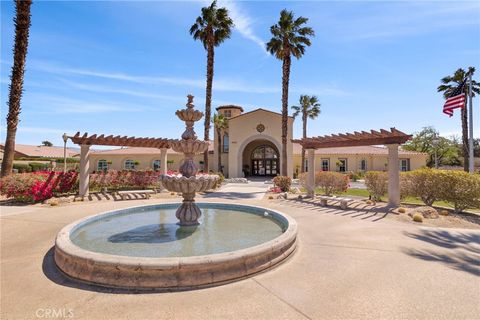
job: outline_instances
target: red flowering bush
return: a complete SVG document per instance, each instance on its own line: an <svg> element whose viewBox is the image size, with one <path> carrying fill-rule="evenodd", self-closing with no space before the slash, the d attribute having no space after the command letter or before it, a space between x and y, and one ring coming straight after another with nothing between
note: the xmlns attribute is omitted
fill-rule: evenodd
<svg viewBox="0 0 480 320"><path fill-rule="evenodd" d="M90 174L90 179L89 188L92 190L99 190L106 188L114 190L140 188L138 189L143 189L151 187L156 188L162 187L161 186L159 178L161 174L159 172L150 170L144 171L135 171L125 170L121 171L109 170L110 171Z"/></svg>
<svg viewBox="0 0 480 320"><path fill-rule="evenodd" d="M273 193L281 193L282 191L283 190L279 187L271 187L269 191Z"/></svg>
<svg viewBox="0 0 480 320"><path fill-rule="evenodd" d="M0 179L0 193L10 198L13 198L17 201L29 203L41 201L48 199L55 195L73 191L77 185L77 172L69 172L65 173L61 172L43 172L15 174Z"/></svg>

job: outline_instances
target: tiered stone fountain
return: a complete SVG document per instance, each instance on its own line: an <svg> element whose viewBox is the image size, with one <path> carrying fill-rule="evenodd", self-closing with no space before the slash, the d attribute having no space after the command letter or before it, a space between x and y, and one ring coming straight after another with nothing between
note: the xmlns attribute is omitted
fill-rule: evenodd
<svg viewBox="0 0 480 320"><path fill-rule="evenodd" d="M186 123L186 129L182 136L182 140L169 140L170 144L173 150L180 153L184 153L185 157L179 169L180 175L162 175L160 179L164 187L169 191L182 193L183 201L182 205L177 209L176 214L180 226L194 226L199 224L198 220L201 216L201 210L195 203L195 196L196 192L202 192L211 189L219 178L217 175L212 175L204 174L197 176L198 168L193 158L195 154L200 154L208 150L209 142L197 140L197 136L194 130L194 123L203 117L203 113L194 109L193 99L193 95L188 95L188 101L186 105L187 109L177 110L176 113L177 117Z"/></svg>
<svg viewBox="0 0 480 320"><path fill-rule="evenodd" d="M221 284L242 279L275 266L293 253L296 247L297 227L295 221L283 213L265 208L229 203L195 203L195 193L211 189L219 177L215 175L197 175L198 169L193 159L194 155L202 153L208 149L208 142L198 140L194 131L194 123L203 117L202 112L194 111L193 96L188 96L187 108L176 112L177 116L187 124L181 140L170 140L173 150L186 154L179 170L181 175L162 175L161 180L167 190L183 193L183 202L179 208L176 203L148 205L106 212L84 218L66 226L57 235L54 255L55 263L62 272L72 278L99 285L134 289L183 289L189 289ZM204 213L208 220L201 228L195 228L201 215L200 208L205 209Z"/></svg>

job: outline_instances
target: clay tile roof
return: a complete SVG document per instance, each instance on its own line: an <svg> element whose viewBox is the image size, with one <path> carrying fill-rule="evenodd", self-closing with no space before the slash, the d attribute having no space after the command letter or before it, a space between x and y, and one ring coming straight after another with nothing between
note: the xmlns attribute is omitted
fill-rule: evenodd
<svg viewBox="0 0 480 320"><path fill-rule="evenodd" d="M233 105L221 105L216 108L217 111L223 109L240 109L241 112L245 111L244 110L241 106Z"/></svg>
<svg viewBox="0 0 480 320"><path fill-rule="evenodd" d="M103 150L92 150L90 154L99 155L149 155L160 154L160 150L156 148L142 147L126 147L122 148ZM178 154L170 148L167 150L167 154ZM213 142L210 140L209 151L213 150Z"/></svg>
<svg viewBox="0 0 480 320"><path fill-rule="evenodd" d="M64 152L63 147L53 146L52 147L46 146L40 146L20 144L16 144L15 147L16 156L21 157L34 157L57 158L63 158L64 154L62 153ZM79 151L75 149L67 148L66 153L67 157L73 157L78 155ZM4 150L4 145L0 143L0 149Z"/></svg>

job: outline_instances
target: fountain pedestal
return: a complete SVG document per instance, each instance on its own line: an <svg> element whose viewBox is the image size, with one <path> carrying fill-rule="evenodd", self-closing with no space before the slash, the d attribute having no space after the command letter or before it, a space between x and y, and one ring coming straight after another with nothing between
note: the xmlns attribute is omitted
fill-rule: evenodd
<svg viewBox="0 0 480 320"><path fill-rule="evenodd" d="M195 193L184 193L182 195L184 199L182 205L177 209L176 214L177 219L180 221L180 225L184 226L188 226L199 225L198 220L201 216L201 211L199 207L195 203L194 196L195 198Z"/></svg>
<svg viewBox="0 0 480 320"><path fill-rule="evenodd" d="M187 108L176 112L177 117L186 123L186 128L181 140L169 140L170 145L174 151L185 154L185 158L179 169L181 176L173 175L162 175L160 178L163 185L167 190L175 192L181 192L184 199L182 205L176 210L176 216L179 220L179 225L184 226L190 226L199 225L198 220L201 216L201 211L194 201L196 192L202 192L212 188L216 183L219 177L216 175L206 175L196 176L198 168L193 158L195 154L200 154L208 150L209 142L197 140L196 134L194 130L194 123L203 117L203 113L194 109L193 100L193 96L188 94Z"/></svg>

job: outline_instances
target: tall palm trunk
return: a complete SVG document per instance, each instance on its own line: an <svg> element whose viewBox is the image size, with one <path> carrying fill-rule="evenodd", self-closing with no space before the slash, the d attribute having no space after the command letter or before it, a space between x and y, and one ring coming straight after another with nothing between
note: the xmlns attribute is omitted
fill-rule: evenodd
<svg viewBox="0 0 480 320"><path fill-rule="evenodd" d="M303 130L303 138L307 138L307 117L306 110L303 110L302 114ZM305 171L305 150L303 146L302 147L302 161L301 172L304 173ZM309 164L310 166L312 165L310 164Z"/></svg>
<svg viewBox="0 0 480 320"><path fill-rule="evenodd" d="M464 171L468 172L469 170L469 150L468 131L467 110L466 104L465 107L461 109L462 132L462 147L464 162Z"/></svg>
<svg viewBox="0 0 480 320"><path fill-rule="evenodd" d="M222 168L221 157L222 146L221 141L222 143L221 136L221 130L217 128L217 137L218 141L217 146L218 168L218 172L222 172Z"/></svg>
<svg viewBox="0 0 480 320"><path fill-rule="evenodd" d="M290 55L286 55L283 60L282 71L283 71L282 76L282 151L281 170L281 174L285 176L287 175L287 146L288 124L288 98L289 80L291 60Z"/></svg>
<svg viewBox="0 0 480 320"><path fill-rule="evenodd" d="M15 24L15 35L14 54L8 105L9 109L7 117L7 131L4 149L4 155L2 163L1 174L2 177L12 174L15 147L15 141L17 128L19 121L19 115L21 111L21 98L23 90L23 84L26 58L28 46L28 42L30 22L30 12L31 0L16 0L16 16L14 20Z"/></svg>
<svg viewBox="0 0 480 320"><path fill-rule="evenodd" d="M207 141L209 140L209 134L211 118L211 106L212 92L212 88L214 69L214 49L213 40L208 44L207 55L207 74L206 97L205 109L204 136L204 140ZM208 148L204 153L204 169L207 173L209 171L208 152Z"/></svg>

